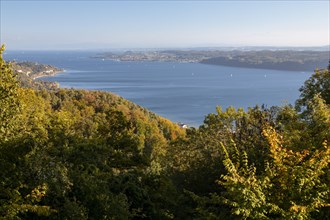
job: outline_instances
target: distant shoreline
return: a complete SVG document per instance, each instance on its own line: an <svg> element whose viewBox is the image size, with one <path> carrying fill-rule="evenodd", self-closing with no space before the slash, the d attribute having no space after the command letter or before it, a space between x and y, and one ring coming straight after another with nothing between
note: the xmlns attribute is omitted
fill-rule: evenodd
<svg viewBox="0 0 330 220"><path fill-rule="evenodd" d="M247 68L292 71L302 71L313 72L317 66L320 69L327 67L330 58L329 55L329 51L301 51L285 50L273 51L269 50L253 51L244 51L234 50L230 51L202 50L167 50L163 51L129 51L118 53L108 52L104 52L92 57L97 59L127 62L168 62L191 63L197 63L215 65L242 68Z"/></svg>

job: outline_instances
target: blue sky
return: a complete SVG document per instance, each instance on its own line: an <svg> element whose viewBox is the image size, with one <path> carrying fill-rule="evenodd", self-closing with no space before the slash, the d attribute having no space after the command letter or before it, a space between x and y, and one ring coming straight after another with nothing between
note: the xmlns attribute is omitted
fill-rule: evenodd
<svg viewBox="0 0 330 220"><path fill-rule="evenodd" d="M1 43L5 43L8 49L63 49L140 48L225 46L317 46L329 44L329 1L201 1L48 1L31 1L1 0Z"/></svg>

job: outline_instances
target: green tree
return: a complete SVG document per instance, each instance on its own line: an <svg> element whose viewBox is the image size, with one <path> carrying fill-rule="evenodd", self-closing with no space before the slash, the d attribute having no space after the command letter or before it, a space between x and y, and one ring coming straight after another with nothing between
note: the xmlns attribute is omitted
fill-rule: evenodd
<svg viewBox="0 0 330 220"><path fill-rule="evenodd" d="M308 102L312 100L313 99L315 95L320 94L320 97L324 100L326 104L330 104L330 69L327 69L323 70L315 70L315 72L309 79L305 81L304 85L300 88L300 93L301 91L300 97L296 102L297 109L300 110L304 110L301 108L307 107L307 111L308 109Z"/></svg>
<svg viewBox="0 0 330 220"><path fill-rule="evenodd" d="M6 63L2 56L5 48L3 44L0 51L0 66L1 70L0 75L0 142L6 141L14 135L16 127L14 125L18 122L16 117L19 112L20 108L19 97L19 85L9 63Z"/></svg>
<svg viewBox="0 0 330 220"><path fill-rule="evenodd" d="M6 63L3 59L2 54L4 50L3 45L0 51L0 62L1 66L0 79L0 180L0 218L11 219L19 219L29 213L33 213L37 215L49 215L54 211L50 207L41 204L44 197L48 190L48 186L44 183L36 184L29 184L29 181L25 181L28 174L29 160L29 156L33 151L31 147L23 137L30 136L31 128L35 130L34 125L30 126L26 117L31 111L27 109L25 117L22 107L24 100L23 96L25 91L19 88L18 83L9 63Z"/></svg>
<svg viewBox="0 0 330 220"><path fill-rule="evenodd" d="M227 190L222 194L213 193L208 197L199 197L195 195L193 197L199 202L200 206L197 210L204 217L215 218L221 210L216 209L222 204L230 205L232 215L245 219L311 219L313 214L322 208L330 205L327 201L330 190L328 185L321 180L330 161L330 149L325 141L321 149L314 151L305 150L298 152L291 151L287 146L283 146L283 141L272 127L265 127L263 133L269 143L270 159L266 161L265 169L258 174L255 165L249 165L249 160L247 154L238 150L235 153L229 154L227 148L222 143L222 148L225 154L224 164L227 172L217 183Z"/></svg>

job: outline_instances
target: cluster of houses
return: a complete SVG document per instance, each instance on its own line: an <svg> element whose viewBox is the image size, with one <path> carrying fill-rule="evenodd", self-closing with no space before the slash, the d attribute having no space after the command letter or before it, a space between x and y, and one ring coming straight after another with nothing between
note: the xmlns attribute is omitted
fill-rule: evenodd
<svg viewBox="0 0 330 220"><path fill-rule="evenodd" d="M47 70L45 71L41 72L47 74L54 73L54 70ZM20 69L16 70L17 73L24 73L24 71ZM28 77L30 75L31 71L26 71L25 73Z"/></svg>
<svg viewBox="0 0 330 220"><path fill-rule="evenodd" d="M15 71L19 73L24 73L24 71L20 69ZM29 75L31 72L32 71L28 71L25 73L28 77Z"/></svg>

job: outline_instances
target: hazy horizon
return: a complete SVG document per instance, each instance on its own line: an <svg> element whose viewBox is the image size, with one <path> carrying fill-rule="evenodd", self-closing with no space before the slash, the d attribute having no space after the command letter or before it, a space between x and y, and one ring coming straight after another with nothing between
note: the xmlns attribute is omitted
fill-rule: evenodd
<svg viewBox="0 0 330 220"><path fill-rule="evenodd" d="M151 51L174 50L224 50L224 51L233 49L238 50L243 50L243 49L247 51L252 50L304 50L309 51L307 50L314 51L330 51L330 45L312 46L210 46L188 47L155 47L151 48L145 47L140 47L118 48L106 48L108 47L102 48L59 48L45 49L41 48L37 49L23 49L19 48L13 49L9 48L5 43L6 51L22 51L20 52L29 51L55 51L53 52L60 51L82 51L109 52L113 51L114 52L119 51L117 52L132 51Z"/></svg>
<svg viewBox="0 0 330 220"><path fill-rule="evenodd" d="M329 1L209 1L163 1L157 2L143 1L14 1L1 0L1 28L0 41L10 50L99 50L148 49L219 47L328 47L330 35L329 26Z"/></svg>

